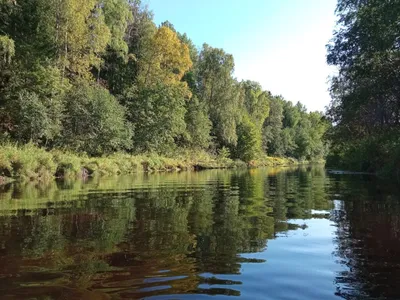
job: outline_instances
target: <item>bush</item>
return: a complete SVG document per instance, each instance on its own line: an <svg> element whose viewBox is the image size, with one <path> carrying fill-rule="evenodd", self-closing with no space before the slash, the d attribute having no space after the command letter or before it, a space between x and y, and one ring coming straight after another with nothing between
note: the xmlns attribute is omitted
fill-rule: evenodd
<svg viewBox="0 0 400 300"><path fill-rule="evenodd" d="M27 142L31 141L35 143L41 143L52 139L57 135L58 135L61 129L61 118L60 114L62 110L62 106L60 102L54 102L52 107L46 104L44 100L39 98L39 97L36 93L23 90L19 94L16 102L17 108L17 113L15 117L17 130L16 137L17 135L18 140ZM54 110L58 110L60 113L53 114Z"/></svg>
<svg viewBox="0 0 400 300"><path fill-rule="evenodd" d="M57 166L53 159L52 154L31 144L27 144L21 148L11 145L2 146L0 153L0 170L3 170L3 174L12 177L21 178L25 180L47 180L53 177L56 171Z"/></svg>
<svg viewBox="0 0 400 300"><path fill-rule="evenodd" d="M236 155L235 156L240 159L246 162L249 162L257 157L257 156L261 151L261 133L258 132L256 127L250 120L246 115L239 125L237 129L238 140L237 145L235 151Z"/></svg>
<svg viewBox="0 0 400 300"><path fill-rule="evenodd" d="M99 155L125 149L129 149L131 145L132 129L125 117L126 111L108 91L98 86L91 86L82 84L77 86L67 95L66 104L66 115L62 136L62 144L76 151L88 153L90 155Z"/></svg>
<svg viewBox="0 0 400 300"><path fill-rule="evenodd" d="M154 152L164 153L169 150L175 148L175 139L185 133L186 126L185 121L185 98L187 95L186 86L182 84L171 85L157 84L159 85L140 89L139 92L135 92L128 96L126 100L130 113L130 119L135 127L135 132L134 141L135 149L139 152Z"/></svg>

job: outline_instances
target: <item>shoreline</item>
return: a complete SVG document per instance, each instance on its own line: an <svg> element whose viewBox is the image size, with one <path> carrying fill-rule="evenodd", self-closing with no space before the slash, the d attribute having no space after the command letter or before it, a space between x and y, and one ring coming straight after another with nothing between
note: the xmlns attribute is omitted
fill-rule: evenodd
<svg viewBox="0 0 400 300"><path fill-rule="evenodd" d="M85 178L97 176L118 175L125 175L139 173L194 171L213 169L226 169L272 167L288 167L313 163L313 161L301 161L291 158L261 156L257 159L246 163L242 161L210 154L204 151L200 151L183 149L175 154L168 156L162 156L152 153L148 153L140 155L132 155L124 153L117 153L101 157L90 157L66 151L56 150L47 151L31 144L21 146L9 145L0 146L0 186L14 182L46 182L57 179L80 178ZM314 163L324 163L320 159Z"/></svg>

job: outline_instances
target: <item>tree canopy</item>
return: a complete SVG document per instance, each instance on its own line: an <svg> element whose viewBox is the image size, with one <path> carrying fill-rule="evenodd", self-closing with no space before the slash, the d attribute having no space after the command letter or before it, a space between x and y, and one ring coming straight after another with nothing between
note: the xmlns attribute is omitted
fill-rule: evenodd
<svg viewBox="0 0 400 300"><path fill-rule="evenodd" d="M22 143L30 142L49 149L61 147L93 155L100 155L118 151L166 153L179 148L196 148L248 162L264 154L279 156L293 156L300 159L312 159L326 156L326 148L322 137L326 127L321 114L306 112L304 107L274 96L257 82L248 80L239 82L234 76L234 57L222 49L205 44L200 48L195 45L187 34L178 31L171 22L166 21L158 26L153 22L153 13L138 0L64 0L19 0L0 2L0 140L10 140Z"/></svg>
<svg viewBox="0 0 400 300"><path fill-rule="evenodd" d="M400 70L400 29L398 25L400 21L400 0L373 0L367 1L345 0L339 0L337 5L338 25L328 49L327 62L339 68L339 74L332 79L331 86L332 101L328 110L328 116L335 125L330 132L330 136L334 145L331 157L332 163L337 163L352 168L367 171L382 170L382 166L397 169L400 165L400 143L399 139L400 125L400 82L399 78Z"/></svg>

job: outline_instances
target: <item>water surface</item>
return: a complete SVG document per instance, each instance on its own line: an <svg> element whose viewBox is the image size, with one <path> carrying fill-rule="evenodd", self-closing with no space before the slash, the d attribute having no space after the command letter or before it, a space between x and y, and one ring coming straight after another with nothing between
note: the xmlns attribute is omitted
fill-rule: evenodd
<svg viewBox="0 0 400 300"><path fill-rule="evenodd" d="M322 167L304 167L299 169L185 172L166 174L141 175L96 179L85 181L52 183L48 185L12 185L0 187L0 299L7 299L280 299L400 299L400 205L397 187L390 187L371 176L338 174L329 176Z"/></svg>

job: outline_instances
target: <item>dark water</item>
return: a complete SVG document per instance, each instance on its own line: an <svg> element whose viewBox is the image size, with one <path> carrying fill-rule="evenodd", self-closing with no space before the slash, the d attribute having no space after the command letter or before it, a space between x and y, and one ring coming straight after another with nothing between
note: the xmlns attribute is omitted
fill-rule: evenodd
<svg viewBox="0 0 400 300"><path fill-rule="evenodd" d="M70 182L39 186L32 185L0 187L0 299L275 299L400 299L400 206L399 193L396 186L391 188L372 177L356 175L328 175L322 167L310 167L296 170L271 170L211 171L192 173L145 175L92 180L87 182Z"/></svg>

